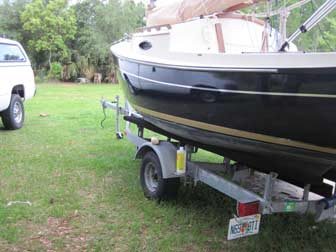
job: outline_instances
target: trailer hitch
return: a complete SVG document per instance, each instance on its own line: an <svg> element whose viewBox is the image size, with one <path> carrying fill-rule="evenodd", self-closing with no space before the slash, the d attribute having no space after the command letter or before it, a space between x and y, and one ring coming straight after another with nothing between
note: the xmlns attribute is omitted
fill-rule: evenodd
<svg viewBox="0 0 336 252"><path fill-rule="evenodd" d="M124 107L120 106L120 97L118 96L116 96L114 101L110 102L107 101L102 98L101 102L103 110L104 115L104 119L101 122L102 127L103 127L103 123L106 119L106 115L105 110L108 108L112 109L116 111L116 125L117 129L116 136L117 139L122 139L123 137L123 133L121 132L120 119L120 115L123 115L128 113L126 109Z"/></svg>

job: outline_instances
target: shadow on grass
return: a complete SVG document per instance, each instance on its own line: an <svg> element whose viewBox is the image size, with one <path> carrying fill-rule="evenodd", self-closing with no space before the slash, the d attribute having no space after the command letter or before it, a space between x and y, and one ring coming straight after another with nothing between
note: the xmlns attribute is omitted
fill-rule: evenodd
<svg viewBox="0 0 336 252"><path fill-rule="evenodd" d="M333 221L328 221L316 223L313 216L309 215L301 215L293 213L284 214L264 215L262 219L260 231L258 235L232 241L229 242L230 249L243 249L243 251L309 251L335 251L336 246L334 242L336 235L335 225ZM196 228L206 227L211 223L211 233L218 234L222 233L222 238L226 238L227 234L229 220L233 217L236 212L236 202L213 189L204 185L200 185L194 188L181 187L177 199L163 202L158 206L162 207L169 206L180 208L187 213L192 213L193 217L199 224Z"/></svg>
<svg viewBox="0 0 336 252"><path fill-rule="evenodd" d="M132 160L134 153L134 146L126 141L118 141L111 138L115 135L112 127L104 130L106 132L110 131L108 136L103 135L105 140L99 138L95 144L94 152L98 156L92 160L92 166L97 176L108 182L102 193L103 199L106 204L106 209L100 209L100 212L105 211L104 224L114 226L113 217L109 217L110 212L114 213L118 218L119 227L118 232L128 236L134 241L138 240L142 231L141 226L144 225L147 233L161 237L161 241L150 239L154 246L147 251L158 251L160 247L169 242L172 251L184 251L179 249L183 244L197 243L193 251L296 251L335 251L334 239L336 235L335 225L331 222L315 223L312 216L300 215L292 213L284 214L277 214L262 217L261 227L258 235L228 242L226 240L229 221L236 212L236 202L228 197L209 187L200 183L195 187L181 186L177 198L173 200L162 201L158 204L147 201L142 192L139 179L139 170L140 162ZM98 242L93 245L107 247L107 241L103 245ZM178 242L173 240L182 237ZM107 235L102 240L108 240ZM209 158L206 153L204 158ZM104 141L104 145L99 142Z"/></svg>
<svg viewBox="0 0 336 252"><path fill-rule="evenodd" d="M157 204L153 205L148 203L142 193L139 180L139 168L140 162L135 163L130 158L130 156L124 153L124 162L120 162L116 170L115 165L103 166L99 169L100 176L104 176L110 172L112 172L111 176L119 175L120 181L120 186L117 182L104 193L111 194L116 198L130 202L136 212L151 218L160 218L161 215L168 219L165 228L169 231L162 231L163 235L171 236L170 230L174 230L176 226L180 227L175 232L183 233L186 238L191 232L191 237L189 241L199 241L199 245L206 248L206 251L222 251L223 249L249 251L335 251L334 239L336 235L335 225L331 221L319 223L315 223L313 216L294 214L296 213L280 214L276 214L268 216L264 215L262 219L260 231L258 235L232 241L226 242L229 220L233 217L236 212L236 202L223 194L205 185L200 183L195 187L181 185L177 198L169 200L161 201ZM124 152L120 145L115 156ZM213 244L209 245L206 239L212 240ZM192 228L188 229L187 226L192 224ZM152 229L155 229L155 224L153 224ZM122 147L130 150L127 146Z"/></svg>

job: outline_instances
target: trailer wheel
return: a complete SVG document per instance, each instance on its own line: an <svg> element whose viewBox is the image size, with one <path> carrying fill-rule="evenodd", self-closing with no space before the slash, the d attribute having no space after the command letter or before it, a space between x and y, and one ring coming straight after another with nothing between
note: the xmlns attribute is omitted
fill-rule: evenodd
<svg viewBox="0 0 336 252"><path fill-rule="evenodd" d="M140 175L141 185L143 189L145 197L152 199L156 199L171 198L176 196L177 194L180 182L180 179L178 178L163 179L162 174L162 170L160 162L158 157L153 151L149 151L143 157L141 166Z"/></svg>
<svg viewBox="0 0 336 252"><path fill-rule="evenodd" d="M22 100L20 96L16 94L11 95L11 99L9 107L4 111L3 111L1 115L3 124L5 128L5 129L12 130L20 129L23 125L24 121L24 108Z"/></svg>

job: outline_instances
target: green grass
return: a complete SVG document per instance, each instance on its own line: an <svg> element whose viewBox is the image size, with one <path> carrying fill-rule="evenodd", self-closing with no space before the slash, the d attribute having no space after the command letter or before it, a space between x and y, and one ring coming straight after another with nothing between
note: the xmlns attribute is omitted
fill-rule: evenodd
<svg viewBox="0 0 336 252"><path fill-rule="evenodd" d="M158 203L144 198L139 182L139 161L132 160L136 148L125 140L119 141L115 139L115 125L111 111L103 129L99 126L103 116L99 102L102 96L112 99L116 94L121 94L119 87L110 85L39 85L37 95L34 99L26 103L26 121L23 129L16 131L4 131L0 123L0 251L335 251L336 226L329 222L315 224L311 217L290 214L284 215L263 216L260 235L229 242L226 241L228 223L235 210L235 202L205 186L198 186L194 188L181 188L178 198L172 201ZM5 206L10 201L27 201L31 202L33 206L19 205ZM197 159L213 159L209 154L202 152ZM49 117L41 117L40 113L47 113Z"/></svg>

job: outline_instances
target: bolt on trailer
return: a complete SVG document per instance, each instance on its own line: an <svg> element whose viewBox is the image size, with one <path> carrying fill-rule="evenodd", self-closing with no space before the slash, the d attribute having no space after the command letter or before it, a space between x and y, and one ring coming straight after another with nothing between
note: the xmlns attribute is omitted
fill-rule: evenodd
<svg viewBox="0 0 336 252"><path fill-rule="evenodd" d="M237 214L229 221L228 240L234 239L257 234L261 223L261 216L277 213L288 213L313 214L317 222L336 217L336 194L328 198L321 196L310 191L310 184L302 188L277 178L277 173L265 174L237 163L233 165L230 160L225 158L222 163L208 163L191 161L192 155L196 153L198 148L189 144L171 140L175 138L147 122L126 102L125 107L121 106L118 95L112 103L102 99L101 102L105 117L106 117L105 109L111 109L116 111L116 139L122 139L125 135L128 140L136 146L135 159L142 159L140 171L140 181L145 196L150 199L157 199L176 196L181 180L191 182L195 186L200 182L205 184L234 199L237 201ZM167 137L167 140L160 140L155 137L145 139L144 134L145 129L156 132ZM126 123L124 135L121 130L121 115ZM137 133L132 132L131 124L136 125Z"/></svg>

